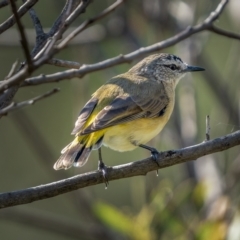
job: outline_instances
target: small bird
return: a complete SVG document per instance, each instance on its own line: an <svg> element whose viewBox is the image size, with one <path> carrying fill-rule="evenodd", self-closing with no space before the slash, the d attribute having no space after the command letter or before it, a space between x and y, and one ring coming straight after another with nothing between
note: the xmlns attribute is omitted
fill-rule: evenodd
<svg viewBox="0 0 240 240"><path fill-rule="evenodd" d="M75 124L72 133L76 138L61 151L61 156L54 165L54 170L67 169L73 166L78 167L82 167L87 161L92 150L99 150L99 158L98 169L102 172L106 186L107 184L107 169L102 160L101 147L103 145L120 152L133 150L138 147L144 148L150 151L154 160L156 160L159 153L155 148L143 145L159 134L168 121L173 110L175 98L175 88L180 79L188 72L200 71L204 71L202 67L190 66L178 57L171 54L162 53L148 56L134 66L127 72L119 75L112 78L103 85L93 94L91 99L87 102L81 111Z"/></svg>

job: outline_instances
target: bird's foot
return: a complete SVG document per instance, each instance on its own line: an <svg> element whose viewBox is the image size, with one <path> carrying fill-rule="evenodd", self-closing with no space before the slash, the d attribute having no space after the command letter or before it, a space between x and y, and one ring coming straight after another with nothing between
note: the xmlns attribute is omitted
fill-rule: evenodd
<svg viewBox="0 0 240 240"><path fill-rule="evenodd" d="M107 168L103 162L99 161L98 168L99 171L101 171L104 181L105 185L105 188L106 190L109 184L107 176Z"/></svg>
<svg viewBox="0 0 240 240"><path fill-rule="evenodd" d="M159 168L158 160L157 162L159 154L159 153L155 148L151 148L150 152L151 150L151 156L153 160L158 166ZM156 170L156 175L158 178L158 170Z"/></svg>
<svg viewBox="0 0 240 240"><path fill-rule="evenodd" d="M141 144L140 143L139 147L149 150L151 152L151 156L154 161L158 166L159 168L158 160L157 162L158 158L158 157L160 153L154 148ZM156 170L156 174L158 177L158 170Z"/></svg>
<svg viewBox="0 0 240 240"><path fill-rule="evenodd" d="M155 148L151 148L150 152L151 150L151 156L154 161L155 161L158 166L159 166L158 162L157 162L159 154L159 153Z"/></svg>

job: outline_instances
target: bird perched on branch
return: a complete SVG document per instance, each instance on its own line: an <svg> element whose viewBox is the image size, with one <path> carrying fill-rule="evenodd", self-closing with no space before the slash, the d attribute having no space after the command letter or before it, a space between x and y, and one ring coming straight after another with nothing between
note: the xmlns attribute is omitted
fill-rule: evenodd
<svg viewBox="0 0 240 240"><path fill-rule="evenodd" d="M86 104L81 111L71 134L75 135L75 139L61 151L61 155L54 166L54 170L67 169L73 166L80 167L86 163L92 150L99 150L99 170L101 170L107 185L107 169L102 160L101 151L101 146L103 145L117 151L129 151L139 147L144 148L150 151L154 160L156 160L158 155L158 151L148 146L144 145L159 133L168 121L173 110L175 95L175 88L180 79L188 72L203 71L202 67L190 66L184 62L177 56L163 53L151 55L145 58L133 67L127 72L114 77L108 81L97 90Z"/></svg>

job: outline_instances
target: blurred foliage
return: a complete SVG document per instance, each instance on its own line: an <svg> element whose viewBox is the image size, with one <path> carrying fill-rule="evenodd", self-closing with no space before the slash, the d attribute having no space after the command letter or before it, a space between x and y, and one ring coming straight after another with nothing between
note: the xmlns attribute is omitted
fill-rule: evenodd
<svg viewBox="0 0 240 240"><path fill-rule="evenodd" d="M145 176L111 182L108 189L104 191L104 185L98 185L49 199L0 211L0 225L1 239L46 239L50 240L73 239L140 239L183 240L187 239L200 240L240 240L239 221L239 192L240 160L239 147L227 151L215 154L193 162L174 166L160 170L158 179L153 172ZM22 88L18 93L15 100L19 101L34 97L56 86L60 87L61 92L30 107L12 113L1 119L0 130L0 192L10 191L47 183L96 169L97 165L97 154L93 153L84 168L55 172L52 167L61 150L71 139L70 133L79 111L95 90L108 79L129 69L132 65L124 64L102 71L89 74L82 79L75 79L33 87ZM176 103L173 115L162 133L149 144L163 150L185 147L203 141L205 137L205 118L209 113L211 125L211 139L239 129L239 114L240 42L208 32L204 32L183 41L174 46L163 51L179 55L184 61L207 68L205 73L190 75L181 80L177 88ZM86 31L80 35L86 39L79 38L56 57L83 63L94 63L120 54L124 54L165 39L179 32L188 26L200 22L215 9L219 1L142 0L140 1L128 1L112 14L95 25L87 35ZM1 66L0 79L4 79L16 59L24 59L15 25L0 36ZM35 8L44 28L50 28L66 1L54 0L50 1L42 0L37 3ZM216 24L221 28L240 33L239 0L231 0ZM106 164L112 166L148 157L148 152L138 149L132 152L120 153L103 148L103 156ZM83 20L95 15L114 1L99 1L95 0L72 26L78 26ZM34 74L57 72L63 70L53 66L45 66ZM0 22L4 21L11 13L7 7L1 10ZM22 18L26 28L32 29L32 22L27 14ZM34 43L34 36L29 36L30 43Z"/></svg>
<svg viewBox="0 0 240 240"><path fill-rule="evenodd" d="M94 207L97 215L105 224L114 229L122 234L127 236L132 239L144 240L145 239L154 239L154 234L152 230L151 229L152 216L151 212L149 208L145 208L143 207L139 213L135 216L128 216L128 214L123 212L112 206L108 204L101 203L97 203Z"/></svg>

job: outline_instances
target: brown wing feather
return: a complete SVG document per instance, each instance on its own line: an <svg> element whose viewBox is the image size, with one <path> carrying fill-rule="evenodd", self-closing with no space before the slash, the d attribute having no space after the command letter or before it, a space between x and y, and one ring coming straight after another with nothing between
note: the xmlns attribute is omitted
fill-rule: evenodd
<svg viewBox="0 0 240 240"><path fill-rule="evenodd" d="M81 132L81 135L88 134L95 131L109 127L115 125L125 122L131 121L138 118L143 117L144 113L140 107L130 98L132 97L119 97L115 99L114 99L112 103L109 105L103 108L97 115L93 123L86 128Z"/></svg>
<svg viewBox="0 0 240 240"><path fill-rule="evenodd" d="M111 103L98 113L93 123L81 132L81 135L88 134L95 131L103 129L108 127L142 118L147 118L147 117L151 118L155 117L160 116L163 109L167 107L169 100L166 94L165 90L163 86L159 88L155 88L154 91L145 91L145 96L141 95L123 96L115 98Z"/></svg>
<svg viewBox="0 0 240 240"><path fill-rule="evenodd" d="M164 86L162 83L160 83L155 86L155 89L152 85L150 89L154 91L145 91L145 97L139 94L140 95L133 95L132 98L135 103L139 106L141 107L142 111L145 111L149 113L147 117L157 117L161 111L163 109L168 105L169 101L169 99Z"/></svg>
<svg viewBox="0 0 240 240"><path fill-rule="evenodd" d="M94 97L87 102L81 111L75 124L75 126L71 134L74 135L80 132L82 129L86 121L95 108L98 102L98 99Z"/></svg>

